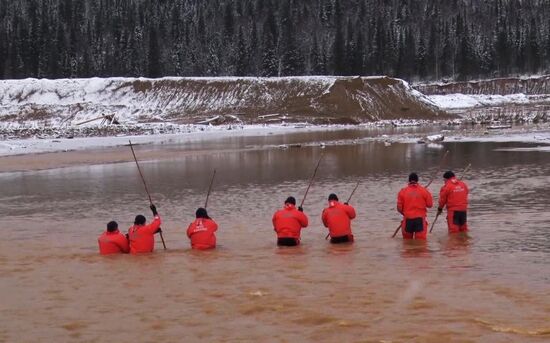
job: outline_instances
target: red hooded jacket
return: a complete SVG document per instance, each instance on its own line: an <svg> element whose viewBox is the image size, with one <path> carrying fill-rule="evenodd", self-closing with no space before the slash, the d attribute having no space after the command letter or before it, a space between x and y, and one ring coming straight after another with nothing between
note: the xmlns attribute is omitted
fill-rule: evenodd
<svg viewBox="0 0 550 343"><path fill-rule="evenodd" d="M191 245L193 249L201 249L199 250L214 248L216 247L216 238L215 233L217 230L218 226L212 219L202 218L198 218L188 226L187 232L187 236L191 239Z"/></svg>
<svg viewBox="0 0 550 343"><path fill-rule="evenodd" d="M448 211L466 211L468 207L468 197L469 191L468 187L464 182L453 177L446 180L440 191L439 200L439 208L443 209L446 205Z"/></svg>
<svg viewBox="0 0 550 343"><path fill-rule="evenodd" d="M322 213L322 221L325 227L329 228L329 233L331 237L337 237L351 235L351 220L355 218L356 214L355 210L352 206L341 203L337 201L331 200L329 203L329 207L325 208Z"/></svg>
<svg viewBox="0 0 550 343"><path fill-rule="evenodd" d="M272 220L274 229L277 233L277 238L293 238L299 241L301 229L308 226L308 219L306 215L302 212L297 210L295 206L287 203L283 209L277 211L273 216Z"/></svg>
<svg viewBox="0 0 550 343"><path fill-rule="evenodd" d="M156 215L151 223L147 225L135 225L129 228L128 233L129 237L130 253L132 254L153 252L154 248L154 235L157 231L161 224L161 220L159 215Z"/></svg>
<svg viewBox="0 0 550 343"><path fill-rule="evenodd" d="M415 182L410 182L406 187L402 188L398 194L397 201L397 210L407 219L417 218L421 217L424 218L427 214L427 208L431 208L433 205L433 201L431 193L427 189Z"/></svg>
<svg viewBox="0 0 550 343"><path fill-rule="evenodd" d="M128 253L130 248L127 238L117 230L112 232L106 231L98 237L99 250L101 255L117 254L122 253Z"/></svg>

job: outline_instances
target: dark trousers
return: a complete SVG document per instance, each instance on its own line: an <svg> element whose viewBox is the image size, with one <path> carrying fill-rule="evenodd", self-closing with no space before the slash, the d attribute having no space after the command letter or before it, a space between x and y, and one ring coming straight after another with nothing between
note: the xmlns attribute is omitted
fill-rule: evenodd
<svg viewBox="0 0 550 343"><path fill-rule="evenodd" d="M331 237L330 242L330 243L335 244L345 243L352 242L352 239L349 238L351 237L347 235L345 236Z"/></svg>
<svg viewBox="0 0 550 343"><path fill-rule="evenodd" d="M293 238L289 237L284 237L282 238L278 238L277 243L278 246L297 246L298 244L297 240Z"/></svg>

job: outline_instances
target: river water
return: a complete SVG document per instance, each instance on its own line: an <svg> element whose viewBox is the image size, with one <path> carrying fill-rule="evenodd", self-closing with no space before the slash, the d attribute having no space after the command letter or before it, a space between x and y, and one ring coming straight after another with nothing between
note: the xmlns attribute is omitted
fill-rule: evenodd
<svg viewBox="0 0 550 343"><path fill-rule="evenodd" d="M385 144L379 141L360 140L370 134L358 130L228 138L135 147L138 154L172 151L171 157L140 163L154 201L164 221L163 228L168 250L164 251L157 238L156 251L150 255L99 257L96 240L109 220L117 220L125 232L138 212L150 217L147 198L133 162L0 174L0 210L3 238L0 242L0 342L104 341L131 342L259 341L422 342L533 342L550 340L550 213L547 207L550 202L550 153L534 151L501 151L496 149L530 145L506 143ZM401 238L390 238L400 219L395 209L396 195L410 171L419 171L422 183L432 176L445 149L451 150L445 168L453 168L459 176L468 162L473 165L465 178L471 187L470 236L447 236L444 220L438 221L427 243L404 242ZM302 232L302 247L277 249L270 217L288 195L301 199L321 152L324 156L304 206L311 225ZM330 246L319 218L329 192L346 199L358 180L360 185L351 202L357 208L358 218L352 223L356 241L354 245ZM211 216L219 223L217 250L192 252L184 232L197 207L203 204L213 168L218 169L208 207ZM436 199L442 181L439 174L431 189ZM275 145L301 143L302 147L281 149ZM343 144L314 144L325 141Z"/></svg>

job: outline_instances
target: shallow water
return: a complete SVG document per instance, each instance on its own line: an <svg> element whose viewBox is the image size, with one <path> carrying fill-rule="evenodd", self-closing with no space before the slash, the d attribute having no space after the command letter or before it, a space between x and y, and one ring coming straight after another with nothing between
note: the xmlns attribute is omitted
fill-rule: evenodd
<svg viewBox="0 0 550 343"><path fill-rule="evenodd" d="M481 341L485 342L546 341L550 336L550 239L547 233L550 219L549 153L533 151L495 151L499 149L529 145L503 143L391 144L365 141L322 148L311 142L363 139L361 131L324 132L210 140L187 145L139 146L137 152L171 149L174 158L140 163L163 221L166 252L157 238L157 250L152 255L100 257L97 253L97 237L112 218L125 230L139 212L150 216L147 199L134 163L123 163L0 174L0 212L4 237L0 244L0 341L15 342L58 341L276 341ZM400 220L395 210L395 196L411 170L418 171L424 183L432 176L445 149L452 151L445 167L455 169L458 175L469 162L473 166L466 176L471 188L470 237L447 235L444 220L438 221L426 244L389 238ZM289 194L301 199L320 153L325 155L304 206L311 225L302 234L303 245L297 248L277 248L270 218ZM358 180L362 183L351 201L359 215L353 223L355 245L330 246L319 218L328 193L335 192L345 200ZM212 169L218 169L213 191L209 200L209 213L219 223L218 250L203 252L190 251L184 231L197 207L203 205ZM273 145L309 142L300 148L279 149ZM431 188L436 194L442 183L438 177ZM181 153L189 149L206 152L189 155Z"/></svg>

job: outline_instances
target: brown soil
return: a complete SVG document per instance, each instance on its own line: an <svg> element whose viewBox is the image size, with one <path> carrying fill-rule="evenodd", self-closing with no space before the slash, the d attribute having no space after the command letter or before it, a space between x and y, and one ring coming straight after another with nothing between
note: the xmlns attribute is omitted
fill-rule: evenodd
<svg viewBox="0 0 550 343"><path fill-rule="evenodd" d="M130 88L135 92L143 92L161 99L162 104L167 105L174 101L178 101L182 104L168 115L168 119L182 123L193 123L215 115L234 115L244 123L248 123L308 121L318 123L354 123L388 119L448 119L450 115L419 100L410 92L400 80L384 77L377 78L341 77L335 79L334 84L327 89L327 81L299 78L281 78L267 79L257 78L225 79L137 80L121 84L118 89ZM281 116L269 116L267 120L260 116L279 114Z"/></svg>
<svg viewBox="0 0 550 343"><path fill-rule="evenodd" d="M429 95L441 95L458 93L467 94L488 94L505 95L522 93L528 95L550 94L550 75L544 75L546 76L534 77L528 79L514 78L503 78L486 80L463 82L453 82L445 84L421 84L415 85L415 88L424 94Z"/></svg>

